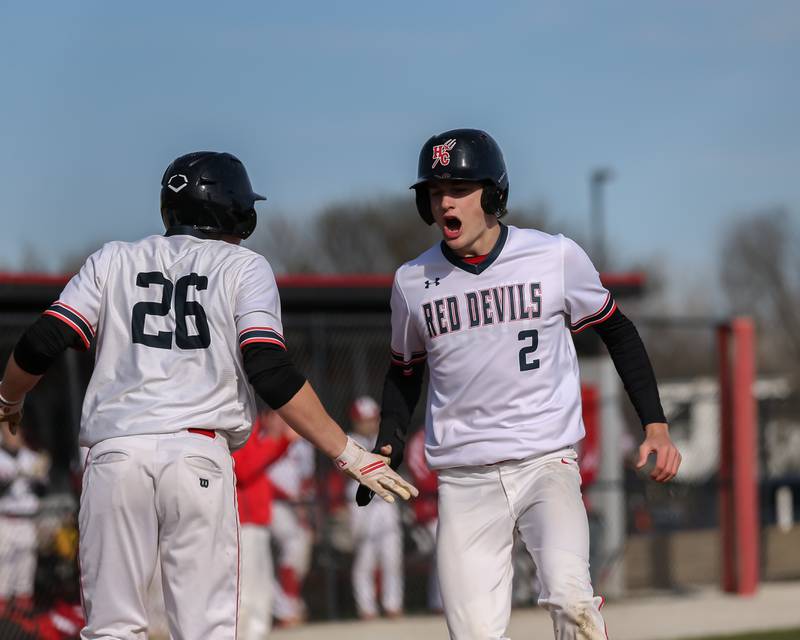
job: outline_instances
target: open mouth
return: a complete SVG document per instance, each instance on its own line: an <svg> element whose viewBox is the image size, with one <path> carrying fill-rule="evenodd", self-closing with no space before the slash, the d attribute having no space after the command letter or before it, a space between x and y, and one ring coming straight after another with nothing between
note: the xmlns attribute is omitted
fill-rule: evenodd
<svg viewBox="0 0 800 640"><path fill-rule="evenodd" d="M446 239L455 239L460 235L462 227L462 223L457 217L445 214L443 222L443 233Z"/></svg>

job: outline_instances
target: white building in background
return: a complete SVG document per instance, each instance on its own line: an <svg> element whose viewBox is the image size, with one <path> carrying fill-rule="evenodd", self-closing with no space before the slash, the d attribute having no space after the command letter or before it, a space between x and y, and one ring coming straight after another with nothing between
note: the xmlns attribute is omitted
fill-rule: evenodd
<svg viewBox="0 0 800 640"><path fill-rule="evenodd" d="M707 480L719 469L720 449L720 417L718 380L714 378L696 378L686 380L661 382L659 386L663 407L670 424L670 432L683 457L683 461L677 479L686 482L702 482ZM793 390L790 383L785 377L757 379L754 391L759 404L759 431L762 435L766 476L773 477L800 473L800 415L788 416L762 410L768 401L786 401L791 397Z"/></svg>

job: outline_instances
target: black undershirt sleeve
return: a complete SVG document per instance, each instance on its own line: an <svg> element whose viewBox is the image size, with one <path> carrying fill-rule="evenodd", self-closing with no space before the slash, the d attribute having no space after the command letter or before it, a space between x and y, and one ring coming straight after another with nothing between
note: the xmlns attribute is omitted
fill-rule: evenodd
<svg viewBox="0 0 800 640"><path fill-rule="evenodd" d="M273 409L278 409L289 401L300 389L307 379L295 368L287 351L278 346L265 343L255 343L243 347L243 364L250 383L261 398Z"/></svg>
<svg viewBox="0 0 800 640"><path fill-rule="evenodd" d="M655 422L666 422L657 387L655 375L644 345L634 325L618 308L607 320L593 327L606 346L627 393L643 426Z"/></svg>
<svg viewBox="0 0 800 640"><path fill-rule="evenodd" d="M84 344L76 332L63 322L49 315L42 315L33 324L28 327L19 340L14 350L14 359L23 370L32 375L42 375L65 350L71 347L81 350L85 350Z"/></svg>
<svg viewBox="0 0 800 640"><path fill-rule="evenodd" d="M380 448L388 444L393 445L390 457L390 466L396 471L402 463L408 429L413 413L421 394L425 363L412 364L410 368L391 364L386 376L383 390L379 433L373 453L380 453ZM356 500L357 505L366 506L375 494L363 485L357 489Z"/></svg>
<svg viewBox="0 0 800 640"><path fill-rule="evenodd" d="M374 452L378 452L380 448L388 444L392 444L391 467L396 470L402 463L407 433L413 413L421 395L425 363L413 364L410 369L391 364L384 383L382 399L380 428Z"/></svg>

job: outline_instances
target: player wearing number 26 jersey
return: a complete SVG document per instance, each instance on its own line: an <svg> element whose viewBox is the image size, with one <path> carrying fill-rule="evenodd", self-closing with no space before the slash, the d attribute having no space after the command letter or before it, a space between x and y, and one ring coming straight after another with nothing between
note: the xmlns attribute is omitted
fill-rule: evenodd
<svg viewBox="0 0 800 640"><path fill-rule="evenodd" d="M264 198L253 192L243 164L229 153L197 152L180 157L169 166L162 179L161 202L166 234L131 243L111 242L92 255L51 306L26 330L10 357L0 387L0 420L14 428L19 422L25 395L66 348L96 349L95 366L83 404L80 443L89 448L83 479L79 518L81 586L87 621L80 638L146 638L149 630L144 597L159 559L171 638L264 640L270 620L253 618L258 608L248 608L239 626L240 563L253 564L245 551L253 547L245 530L240 543L231 452L246 442L254 416L254 391L300 434L336 461L337 467L391 502L394 494L406 500L418 493L379 458L354 443L325 412L312 388L293 366L283 337L278 290L266 259L238 245L256 226L255 202Z"/></svg>
<svg viewBox="0 0 800 640"><path fill-rule="evenodd" d="M232 450L240 447L248 437L254 417L254 396L240 355L242 346L261 343L285 348L278 291L271 268L263 257L240 246L183 232L149 237L134 243L110 242L93 254L46 313L77 329L87 345L98 334L95 370L85 395L79 444L89 447L105 439L125 435L174 433L189 428L213 429L226 439Z"/></svg>
<svg viewBox="0 0 800 640"><path fill-rule="evenodd" d="M640 466L653 451L658 457L654 479L664 482L675 475L681 458L670 440L649 359L634 326L620 311L583 249L566 237L503 225L509 186L504 159L497 143L486 132L461 128L431 137L421 150L415 188L417 208L424 221L438 226L443 240L397 270L392 293L391 366L384 385L380 430L375 450L391 457L392 467L401 465L409 421L419 398L426 364L429 372L424 450L429 465L438 471L437 567L448 628L454 640L502 640L510 617L513 532L518 531L536 565L541 587L539 603L550 612L556 639L606 639L600 597L594 595L589 575L589 535L574 445L583 438L578 362L570 333L592 327L605 342L647 434L640 450ZM369 491L359 487L357 503L369 501Z"/></svg>

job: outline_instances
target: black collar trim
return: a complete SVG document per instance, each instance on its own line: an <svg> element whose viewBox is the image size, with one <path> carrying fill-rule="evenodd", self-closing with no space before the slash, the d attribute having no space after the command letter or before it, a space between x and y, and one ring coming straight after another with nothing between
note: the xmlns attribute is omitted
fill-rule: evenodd
<svg viewBox="0 0 800 640"><path fill-rule="evenodd" d="M212 238L208 234L201 231L190 225L176 225L167 229L164 235L168 237L176 235L189 235L203 239L208 239Z"/></svg>
<svg viewBox="0 0 800 640"><path fill-rule="evenodd" d="M499 256L506 242L508 234L508 227L500 222L500 234L494 246L487 256L485 260L478 264L471 264L451 250L445 241L441 241L440 246L442 252L445 258L453 265L469 273L477 275L486 270Z"/></svg>

